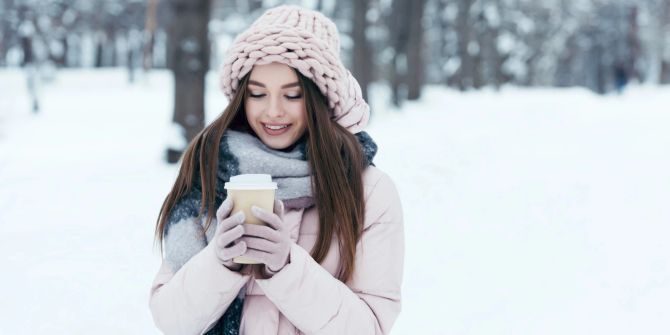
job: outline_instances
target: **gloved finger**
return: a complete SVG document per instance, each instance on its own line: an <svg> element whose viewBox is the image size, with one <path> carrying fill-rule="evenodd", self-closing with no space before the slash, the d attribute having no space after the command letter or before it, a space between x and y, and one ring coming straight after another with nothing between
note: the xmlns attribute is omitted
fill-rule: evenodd
<svg viewBox="0 0 670 335"><path fill-rule="evenodd" d="M234 203L230 197L227 197L219 207L216 213L216 217L218 221L221 221L228 217L233 208Z"/></svg>
<svg viewBox="0 0 670 335"><path fill-rule="evenodd" d="M225 248L236 240L240 238L244 235L244 228L242 225L238 225L233 228L227 231L223 232L216 237L216 243L219 248Z"/></svg>
<svg viewBox="0 0 670 335"><path fill-rule="evenodd" d="M223 220L218 222L218 224L215 235L218 235L231 229L237 225L239 225L243 223L245 219L245 214L241 210L233 215L228 217Z"/></svg>
<svg viewBox="0 0 670 335"><path fill-rule="evenodd" d="M256 237L268 240L274 242L279 242L281 239L281 234L277 231L270 227L262 225L250 224L243 224L244 228L244 236Z"/></svg>
<svg viewBox="0 0 670 335"><path fill-rule="evenodd" d="M222 260L227 261L244 254L248 251L247 248L245 241L241 241L228 248L224 248L220 250L220 256L219 256Z"/></svg>
<svg viewBox="0 0 670 335"><path fill-rule="evenodd" d="M276 243L274 243L265 239L246 236L246 237L241 238L241 242L242 241L246 243L248 249L251 249L271 253L275 252L279 249Z"/></svg>
<svg viewBox="0 0 670 335"><path fill-rule="evenodd" d="M273 228L277 230L280 230L282 226L282 222L281 218L277 215L273 213L269 213L269 212L257 206L252 206L252 214L262 221L266 223Z"/></svg>
<svg viewBox="0 0 670 335"><path fill-rule="evenodd" d="M283 219L284 215L284 211L285 209L284 205L282 201L278 199L275 199L274 203L274 207L273 209L274 213L278 215L279 217Z"/></svg>

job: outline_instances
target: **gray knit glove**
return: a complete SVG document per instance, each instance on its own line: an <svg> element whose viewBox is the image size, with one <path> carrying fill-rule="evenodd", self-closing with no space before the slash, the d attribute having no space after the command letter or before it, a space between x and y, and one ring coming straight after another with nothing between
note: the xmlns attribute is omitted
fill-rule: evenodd
<svg viewBox="0 0 670 335"><path fill-rule="evenodd" d="M289 261L289 255L292 243L289 230L283 221L283 215L284 207L281 201L275 200L273 213L256 206L252 206L252 212L257 218L266 223L266 225L244 224L244 234L240 243L246 243L247 249L244 255L265 264L265 276L271 276L280 271Z"/></svg>
<svg viewBox="0 0 670 335"><path fill-rule="evenodd" d="M242 211L230 216L233 206L233 201L228 197L221 205L216 212L217 222L217 227L213 241L215 244L216 255L224 266L233 271L239 271L243 265L232 262L234 258L240 256L247 251L247 244L243 241L236 241L244 235L244 230L243 223L245 219L245 215Z"/></svg>

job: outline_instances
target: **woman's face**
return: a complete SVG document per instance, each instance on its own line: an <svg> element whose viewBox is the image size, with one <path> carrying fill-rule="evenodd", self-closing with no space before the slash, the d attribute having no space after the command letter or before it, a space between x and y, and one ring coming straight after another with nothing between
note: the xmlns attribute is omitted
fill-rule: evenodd
<svg viewBox="0 0 670 335"><path fill-rule="evenodd" d="M255 65L251 72L247 88L248 94L244 102L247 121L253 130L265 145L273 149L284 149L295 143L304 133L306 129L306 109L303 95L297 75L290 66L280 63L271 63L264 65Z"/></svg>

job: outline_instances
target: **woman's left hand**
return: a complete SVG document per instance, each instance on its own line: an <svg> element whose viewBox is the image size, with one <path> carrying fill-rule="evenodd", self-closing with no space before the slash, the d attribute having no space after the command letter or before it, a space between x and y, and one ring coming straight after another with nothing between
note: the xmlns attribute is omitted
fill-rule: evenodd
<svg viewBox="0 0 670 335"><path fill-rule="evenodd" d="M265 264L266 272L271 275L281 270L289 262L289 253L292 242L290 238L290 234L283 222L283 204L277 199L274 205L274 212L280 214L271 213L261 208L254 206L252 208L252 214L268 225L244 224L244 234L240 240L246 242L247 250L243 256L253 259Z"/></svg>

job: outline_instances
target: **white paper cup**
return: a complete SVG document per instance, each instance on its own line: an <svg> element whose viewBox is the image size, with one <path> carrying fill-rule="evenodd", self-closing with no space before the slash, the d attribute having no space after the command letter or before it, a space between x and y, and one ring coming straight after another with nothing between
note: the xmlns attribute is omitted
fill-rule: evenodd
<svg viewBox="0 0 670 335"><path fill-rule="evenodd" d="M225 183L224 187L227 191L228 197L231 198L234 204L232 212L233 214L239 211L243 211L245 215L245 223L250 224L266 224L254 216L250 210L253 205L264 209L269 212L273 212L275 192L277 188L277 184L272 181L271 175L267 174L244 174L231 177L230 181ZM234 263L245 264L261 264L258 261L245 257L240 256L233 259Z"/></svg>

